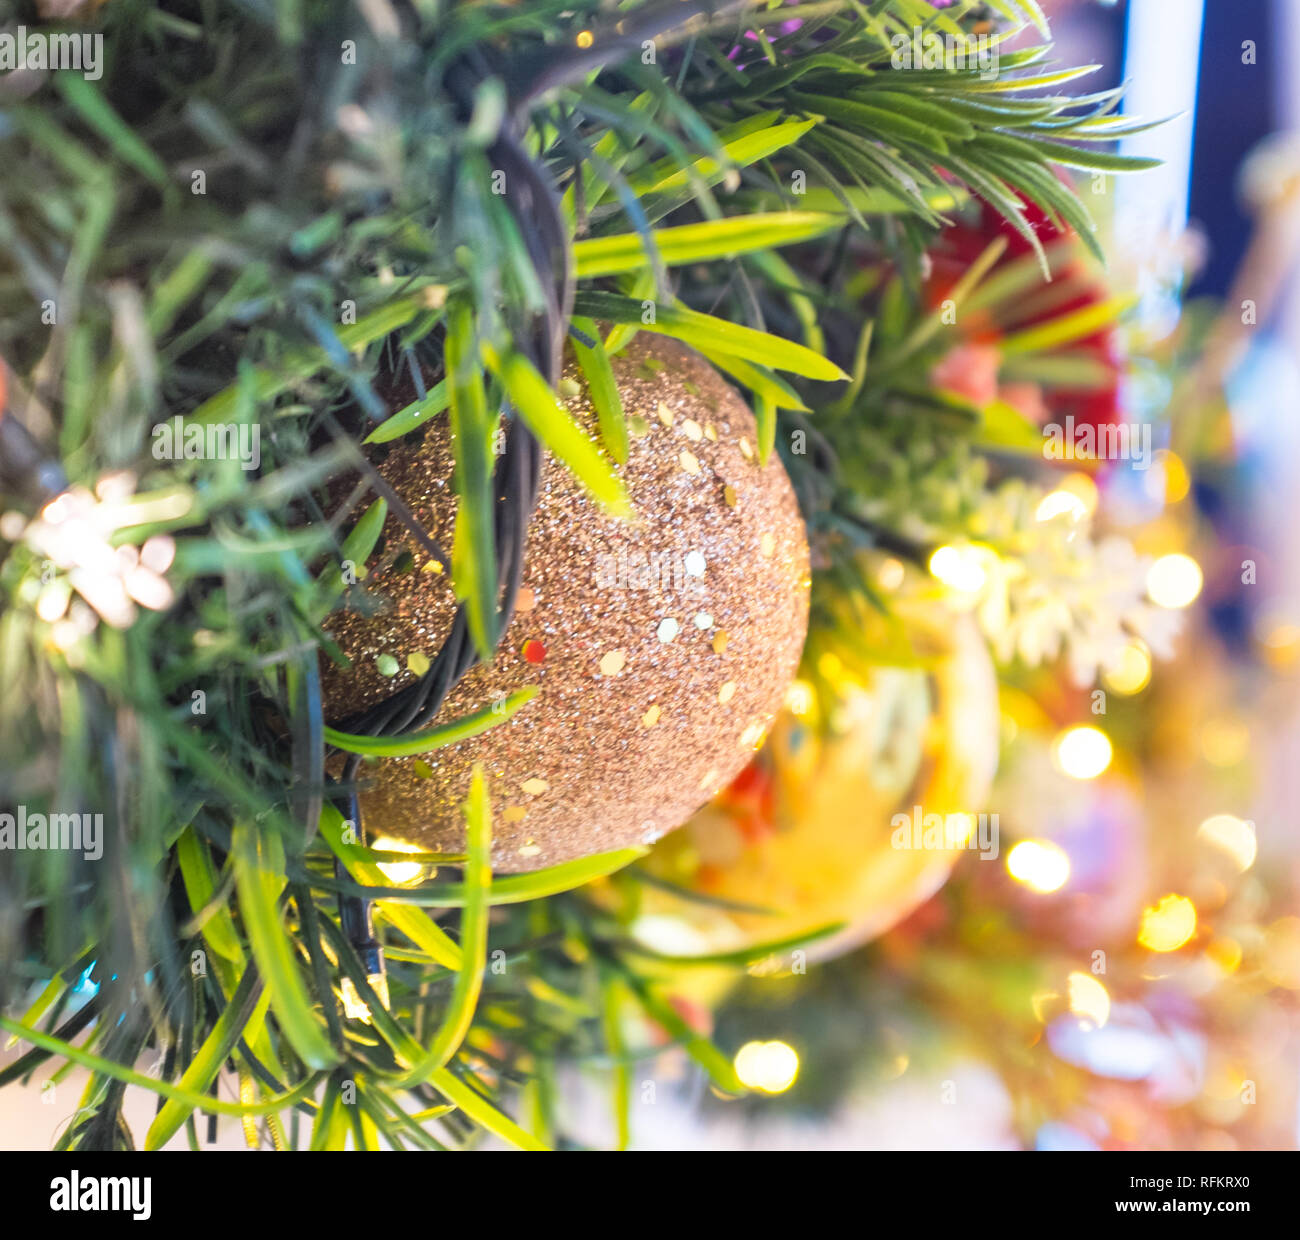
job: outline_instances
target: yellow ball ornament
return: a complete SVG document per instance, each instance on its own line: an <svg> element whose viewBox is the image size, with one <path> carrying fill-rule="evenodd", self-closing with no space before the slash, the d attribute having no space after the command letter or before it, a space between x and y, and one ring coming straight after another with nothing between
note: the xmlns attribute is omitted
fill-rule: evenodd
<svg viewBox="0 0 1300 1240"><path fill-rule="evenodd" d="M644 863L653 875L706 898L708 902L680 896L644 886L631 932L645 945L675 955L738 952L842 922L843 929L808 946L809 959L825 958L860 945L900 921L941 886L964 849L978 844L979 818L996 769L999 729L997 685L987 648L971 617L953 615L937 600L900 601L896 608L920 663L847 670L832 655L823 660L823 689L816 695L803 680L794 685L765 750L739 780L672 836L660 842Z"/></svg>

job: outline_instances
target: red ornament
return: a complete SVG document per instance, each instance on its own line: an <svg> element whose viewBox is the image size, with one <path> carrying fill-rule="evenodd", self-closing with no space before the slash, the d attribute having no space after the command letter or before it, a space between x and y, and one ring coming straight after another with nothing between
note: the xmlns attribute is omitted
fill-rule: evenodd
<svg viewBox="0 0 1300 1240"><path fill-rule="evenodd" d="M969 372L952 384L950 371L969 371L972 358L987 347L995 350L1007 330L1020 331L1058 319L1106 300L1110 292L1079 253L1057 268L1052 282L1023 298L1013 324L999 324L987 310L964 317L960 327L966 345L975 347L974 354L955 358L945 371L941 362L934 381L982 404L978 397L987 394L987 377L979 372L977 383ZM1108 375L1100 385L1086 388L1054 387L1042 394L1042 401L1025 401L1022 391L999 390L998 394L1030 416L1042 417L1044 404L1048 420L1062 422L1070 415L1077 426L1114 424L1119 418L1119 379L1123 360L1115 328L1108 326L1069 344L1072 353L1088 355L1103 365ZM931 271L925 287L926 304L933 310L949 297L955 284L994 239L1004 238L1008 246L991 274L1031 254L1031 243L993 207L981 200L978 220L956 224L942 233L931 255ZM1044 248L1063 242L1077 243L1077 236L1069 226L1057 226L1038 205L1022 199L1024 221Z"/></svg>
<svg viewBox="0 0 1300 1240"><path fill-rule="evenodd" d="M543 643L535 639L529 639L524 642L521 652L526 661L533 664L542 664L547 656L547 649Z"/></svg>

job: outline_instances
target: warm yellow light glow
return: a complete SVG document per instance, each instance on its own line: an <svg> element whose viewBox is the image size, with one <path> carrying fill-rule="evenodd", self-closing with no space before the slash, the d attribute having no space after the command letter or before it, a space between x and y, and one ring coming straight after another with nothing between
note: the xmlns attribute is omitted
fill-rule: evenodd
<svg viewBox="0 0 1300 1240"><path fill-rule="evenodd" d="M1068 516L1071 522L1077 522L1087 516L1087 509L1083 500L1075 494L1064 489L1057 489L1046 495L1040 502L1035 513L1036 521L1045 522L1063 515Z"/></svg>
<svg viewBox="0 0 1300 1240"><path fill-rule="evenodd" d="M1076 496L1083 504L1086 515L1091 516L1097 509L1099 497L1096 482L1086 473L1076 471L1065 475L1058 484L1057 490L1064 491Z"/></svg>
<svg viewBox="0 0 1300 1240"><path fill-rule="evenodd" d="M951 589L964 593L975 594L983 588L987 580L987 568L991 560L997 558L991 549L974 544L945 545L936 549L928 562L931 574Z"/></svg>
<svg viewBox="0 0 1300 1240"><path fill-rule="evenodd" d="M421 878L425 868L420 862L381 862L377 865L392 885L398 886L413 882ZM420 848L407 842L397 840L387 837L382 837L371 842L372 849L385 852L420 853Z"/></svg>
<svg viewBox="0 0 1300 1240"><path fill-rule="evenodd" d="M765 1042L753 1041L745 1044L735 1053L734 1068L737 1076L747 1088L771 1094L781 1093L789 1089L797 1077L799 1069L799 1058L793 1047L781 1041L774 1040Z"/></svg>
<svg viewBox="0 0 1300 1240"><path fill-rule="evenodd" d="M1228 715L1208 719L1201 732L1200 741L1202 754L1212 764L1222 767L1230 767L1239 763L1246 757L1250 744L1250 732L1245 723L1236 716Z"/></svg>
<svg viewBox="0 0 1300 1240"><path fill-rule="evenodd" d="M1036 991L1031 997L1030 1002L1035 1018L1041 1023L1046 1024L1051 1020L1055 1011L1059 1010L1061 996L1058 992L1050 990Z"/></svg>
<svg viewBox="0 0 1300 1240"><path fill-rule="evenodd" d="M1186 465L1176 453L1168 450L1159 450L1153 455L1152 467L1145 476L1143 485L1149 496L1154 500L1171 504L1178 503L1188 495L1191 481Z"/></svg>
<svg viewBox="0 0 1300 1240"><path fill-rule="evenodd" d="M785 696L785 708L800 718L805 717L811 712L814 701L812 686L808 682L801 680L795 680L790 684Z"/></svg>
<svg viewBox="0 0 1300 1240"><path fill-rule="evenodd" d="M1229 974L1234 973L1241 963L1243 953L1241 945L1235 940L1228 938L1213 941L1206 949L1206 955L1222 973Z"/></svg>
<svg viewBox="0 0 1300 1240"><path fill-rule="evenodd" d="M1094 726L1077 726L1067 729L1058 735L1053 745L1053 757L1059 769L1065 774L1076 779L1085 780L1097 777L1109 767L1114 752L1106 734Z"/></svg>
<svg viewBox="0 0 1300 1240"><path fill-rule="evenodd" d="M1293 916L1285 916L1272 923L1265 933L1262 967L1263 974L1273 985L1300 992L1300 918Z"/></svg>
<svg viewBox="0 0 1300 1240"><path fill-rule="evenodd" d="M881 563L877 575L877 581L882 588L889 591L895 590L902 585L905 575L905 567L901 561L893 557L889 557Z"/></svg>
<svg viewBox="0 0 1300 1240"><path fill-rule="evenodd" d="M371 1013L369 1007L361 998L351 978L346 976L342 980L340 988L346 1017L350 1019L358 1019L366 1023L371 1023ZM369 974L366 979L384 1007L388 1009L390 1001L386 974Z"/></svg>
<svg viewBox="0 0 1300 1240"><path fill-rule="evenodd" d="M1068 855L1060 846L1050 841L1040 840L1026 840L1017 843L1009 852L1006 859L1006 868L1013 878L1039 893L1046 894L1059 890L1068 880L1070 873L1070 863Z"/></svg>
<svg viewBox="0 0 1300 1240"><path fill-rule="evenodd" d="M594 42L594 36L591 30L582 30L576 37L576 42L578 47L585 50L591 47Z"/></svg>
<svg viewBox="0 0 1300 1240"><path fill-rule="evenodd" d="M1151 655L1144 643L1136 641L1125 646L1117 665L1103 674L1103 684L1112 691L1124 695L1136 694L1146 687L1150 680L1152 669Z"/></svg>
<svg viewBox="0 0 1300 1240"><path fill-rule="evenodd" d="M1199 827L1198 836L1229 856L1240 871L1245 872L1255 861L1257 849L1256 833L1252 824L1229 814L1218 814L1205 819Z"/></svg>
<svg viewBox="0 0 1300 1240"><path fill-rule="evenodd" d="M1144 908L1138 938L1139 944L1154 952L1172 952L1186 944L1195 933L1197 921L1196 909L1191 900L1183 896L1169 894L1162 897L1155 906Z"/></svg>
<svg viewBox="0 0 1300 1240"><path fill-rule="evenodd" d="M1068 975L1068 989L1070 1012L1091 1024L1095 1028L1100 1028L1107 1023L1110 1010L1110 998L1104 986L1091 974L1075 970Z"/></svg>
<svg viewBox="0 0 1300 1240"><path fill-rule="evenodd" d="M1184 608L1192 603L1200 593L1203 583L1203 574L1197 562L1190 557L1179 552L1160 557L1150 566L1147 576L1147 591L1152 600L1160 606L1170 609Z"/></svg>
<svg viewBox="0 0 1300 1240"><path fill-rule="evenodd" d="M839 657L832 652L826 651L819 656L817 664L818 671L821 676L833 684L838 682L843 672L843 665Z"/></svg>
<svg viewBox="0 0 1300 1240"><path fill-rule="evenodd" d="M977 820L974 814L963 812L954 812L946 816L945 825L945 840L948 846L954 848L964 848L974 835L977 825Z"/></svg>

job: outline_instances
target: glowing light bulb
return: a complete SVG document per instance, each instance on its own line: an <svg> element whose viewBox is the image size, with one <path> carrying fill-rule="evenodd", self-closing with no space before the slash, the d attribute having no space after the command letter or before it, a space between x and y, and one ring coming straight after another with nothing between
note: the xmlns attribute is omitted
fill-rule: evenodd
<svg viewBox="0 0 1300 1240"><path fill-rule="evenodd" d="M397 886L408 884L421 878L425 868L420 862L378 862L378 866L392 885ZM421 853L421 849L409 843L382 836L372 842L371 847L379 852Z"/></svg>
<svg viewBox="0 0 1300 1240"><path fill-rule="evenodd" d="M1005 866L1012 878L1040 894L1047 894L1059 890L1068 880L1070 873L1070 863L1068 855L1060 846L1050 841L1040 840L1024 840L1016 844L1007 855Z"/></svg>
<svg viewBox="0 0 1300 1240"><path fill-rule="evenodd" d="M1077 726L1067 729L1059 734L1053 745L1053 755L1058 768L1065 774L1076 779L1085 780L1097 777L1109 767L1113 754L1112 746L1106 734L1099 729L1091 726Z"/></svg>
<svg viewBox="0 0 1300 1240"><path fill-rule="evenodd" d="M1167 609L1179 609L1189 606L1200 594L1203 583L1203 575L1197 561L1179 552L1159 557L1150 567L1147 576L1147 593L1156 604Z"/></svg>
<svg viewBox="0 0 1300 1240"><path fill-rule="evenodd" d="M1254 824L1228 814L1218 814L1209 817L1202 822L1198 830L1198 836L1230 857L1241 872L1250 868L1256 858L1257 844Z"/></svg>
<svg viewBox="0 0 1300 1240"><path fill-rule="evenodd" d="M777 1094L788 1090L798 1076L799 1058L793 1047L781 1041L774 1040L765 1042L753 1041L746 1043L737 1051L734 1061L735 1074L747 1088L770 1094Z"/></svg>
<svg viewBox="0 0 1300 1240"><path fill-rule="evenodd" d="M1181 947L1191 939L1195 932L1197 923L1196 909L1191 900L1183 896L1169 894L1162 897L1155 906L1144 907L1138 937L1139 944L1155 952L1172 952Z"/></svg>

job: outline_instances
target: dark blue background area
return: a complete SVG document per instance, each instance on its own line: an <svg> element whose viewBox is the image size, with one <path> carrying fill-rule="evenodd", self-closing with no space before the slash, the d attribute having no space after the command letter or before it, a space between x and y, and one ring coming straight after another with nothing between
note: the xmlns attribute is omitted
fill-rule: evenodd
<svg viewBox="0 0 1300 1240"><path fill-rule="evenodd" d="M1274 0L1206 0L1193 146L1190 216L1202 227L1208 242L1207 264L1188 291L1188 295L1225 296L1248 241L1249 223L1236 198L1236 176L1243 158L1257 142L1282 124L1274 114L1274 85L1287 68L1280 61L1273 20ZM1242 41L1255 40L1256 65L1242 65Z"/></svg>

